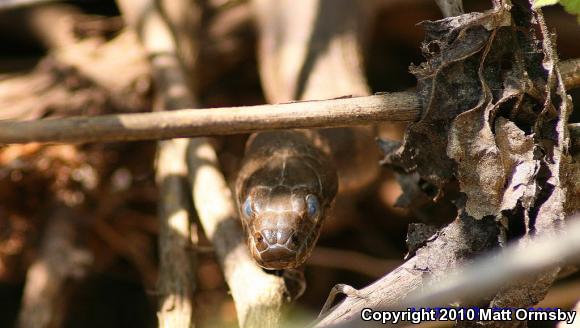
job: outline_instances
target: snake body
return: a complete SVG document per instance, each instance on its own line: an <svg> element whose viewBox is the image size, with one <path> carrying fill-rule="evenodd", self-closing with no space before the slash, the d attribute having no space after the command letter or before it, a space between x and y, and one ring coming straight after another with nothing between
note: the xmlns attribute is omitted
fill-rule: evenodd
<svg viewBox="0 0 580 328"><path fill-rule="evenodd" d="M323 222L329 216L337 193L356 190L372 181L378 173L378 166L372 156L378 156L370 128L336 128L328 129L263 132L252 135L247 143L245 157L236 181L236 197L250 252L258 264L267 269L286 269L299 267L311 252L319 236ZM348 0L255 0L253 4L257 14L260 36L259 61L262 84L269 102L283 102L298 99L325 99L348 95L365 95L369 93L362 67L361 44L368 24L360 1Z"/></svg>

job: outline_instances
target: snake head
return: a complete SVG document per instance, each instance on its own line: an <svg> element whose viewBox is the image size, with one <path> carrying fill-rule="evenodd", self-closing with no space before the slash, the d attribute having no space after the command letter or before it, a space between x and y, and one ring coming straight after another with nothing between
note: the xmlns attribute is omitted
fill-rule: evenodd
<svg viewBox="0 0 580 328"><path fill-rule="evenodd" d="M319 236L324 219L328 216L336 191L336 183L329 182L325 185L325 181L316 170L316 166L310 164L303 159L295 158L285 158L271 161L260 169L255 171L242 184L238 194L238 206L246 235L249 248L254 260L262 267L268 269L282 269L295 268L301 265L310 254Z"/></svg>
<svg viewBox="0 0 580 328"><path fill-rule="evenodd" d="M247 220L248 245L253 257L259 265L267 269L277 269L294 268L302 264L311 252L319 236L322 223L328 209L322 207L318 196L305 190L292 190L283 186L278 186L269 190L257 190L249 195L243 205L243 220Z"/></svg>

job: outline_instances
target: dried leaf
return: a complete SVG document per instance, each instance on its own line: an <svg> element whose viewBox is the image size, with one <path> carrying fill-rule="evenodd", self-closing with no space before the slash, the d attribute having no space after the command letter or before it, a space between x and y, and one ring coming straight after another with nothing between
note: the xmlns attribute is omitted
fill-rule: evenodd
<svg viewBox="0 0 580 328"><path fill-rule="evenodd" d="M577 191L580 178L580 164L569 155L568 118L572 109L570 98L566 94L558 66L558 60L552 35L548 32L541 12L533 8L531 0L529 4L518 2L494 1L495 8L485 13L473 13L422 24L427 34L423 47L426 62L410 69L418 78L418 90L423 106L423 115L419 121L409 126L402 144L398 149L393 143L383 149L386 155L384 163L410 175L411 179L399 179L406 184L402 198L411 207L421 183L429 182L441 191L452 183L458 183L463 196L456 196L453 200L458 209L460 218L467 221L493 218L507 229L507 238L520 238L518 242L523 248L538 234L551 234L564 228L564 218L580 207ZM560 269L554 268L534 278L504 287L492 300L492 305L526 307L542 299ZM438 265L429 262L425 267L431 270ZM422 248L416 251L419 257L423 252Z"/></svg>

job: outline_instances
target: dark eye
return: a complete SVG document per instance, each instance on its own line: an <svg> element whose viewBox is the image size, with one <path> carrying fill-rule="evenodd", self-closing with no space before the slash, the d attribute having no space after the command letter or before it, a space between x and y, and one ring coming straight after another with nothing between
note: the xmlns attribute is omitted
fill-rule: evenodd
<svg viewBox="0 0 580 328"><path fill-rule="evenodd" d="M253 209L250 198L248 197L244 203L243 208L243 212L246 217L252 217L254 212Z"/></svg>
<svg viewBox="0 0 580 328"><path fill-rule="evenodd" d="M306 199L307 213L309 217L313 217L317 216L320 208L320 205L318 199L315 195L310 194L306 196Z"/></svg>

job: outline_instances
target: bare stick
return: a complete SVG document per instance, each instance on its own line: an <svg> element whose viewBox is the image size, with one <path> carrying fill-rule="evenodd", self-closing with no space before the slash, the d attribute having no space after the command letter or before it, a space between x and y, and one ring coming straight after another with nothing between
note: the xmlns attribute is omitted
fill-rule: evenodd
<svg viewBox="0 0 580 328"><path fill-rule="evenodd" d="M33 142L69 143L104 142L142 140L157 140L184 137L192 137L236 134L279 129L333 127L372 124L382 121L413 121L419 118L420 108L417 97L412 93L393 93L362 97L316 101L310 101L271 105L206 109L184 109L167 112L109 115L94 117L75 117L60 119L47 119L31 121L0 121L0 144L26 143ZM580 149L580 123L569 124L573 145Z"/></svg>
<svg viewBox="0 0 580 328"><path fill-rule="evenodd" d="M39 258L35 260L27 272L26 281L19 318L18 326L22 328L39 328L55 326L59 326L59 308L63 302L62 297L65 280L83 274L91 259L88 253L79 249L74 245L75 233L72 221L74 219L71 208L60 207L52 211L52 216L48 221L48 225L41 248Z"/></svg>
<svg viewBox="0 0 580 328"><path fill-rule="evenodd" d="M279 327L282 306L286 301L286 289L282 278L265 272L257 266L250 256L243 236L231 192L217 164L217 156L214 149L203 139L191 139L188 154L188 163L193 196L198 214L206 235L212 242L235 302L239 322L241 327Z"/></svg>
<svg viewBox="0 0 580 328"><path fill-rule="evenodd" d="M580 215L570 219L564 232L539 236L532 242L524 247L515 244L504 249L499 253L489 255L473 264L449 273L448 279L441 281L422 292L416 291L404 300L403 304L410 306L425 306L449 304L459 299L465 299L476 298L507 283L534 276L565 263L572 264L580 262Z"/></svg>
<svg viewBox="0 0 580 328"><path fill-rule="evenodd" d="M168 112L110 115L95 117L74 117L62 119L50 119L18 122L10 121L0 122L0 143L53 142L101 142L139 140L152 140L182 137L191 137L245 133L266 130L298 128L333 127L376 123L378 121L411 121L417 119L419 112L419 102L413 93L395 93L356 98L301 102L284 104L228 108L202 109L185 109Z"/></svg>
<svg viewBox="0 0 580 328"><path fill-rule="evenodd" d="M360 326L360 312L363 308L384 309L405 309L409 307L447 306L457 300L478 298L508 283L536 275L563 263L580 263L580 239L576 236L580 235L580 216L568 220L569 223L564 233L540 236L525 247L511 246L497 253L488 256L471 265L466 265L445 274L445 279L428 282L424 285L421 281L421 273L417 270L415 257L408 261L398 269L358 292L366 297L355 299L349 298L329 312L316 326L321 327L340 323L350 326ZM418 277L413 286L409 286L409 277ZM421 285L428 287L415 289ZM402 294L410 293L406 298ZM405 276L406 280L398 280ZM414 271L415 275L409 275Z"/></svg>
<svg viewBox="0 0 580 328"><path fill-rule="evenodd" d="M206 109L185 109L164 113L151 113L108 115L93 117L73 117L61 119L48 119L33 121L0 121L0 144L39 142L50 142L73 143L142 140L157 140L181 137L192 137L248 133L266 130L349 126L371 124L382 121L413 121L418 119L420 114L420 104L416 94L408 92L401 92L361 97L255 106ZM580 58L561 62L562 75L567 89L580 87ZM570 124L573 145L580 145L580 124ZM173 96L179 98L184 92L188 92L185 86L174 85ZM153 40L151 47L164 47Z"/></svg>
<svg viewBox="0 0 580 328"><path fill-rule="evenodd" d="M186 153L188 141L181 138L158 142L158 153L156 169L157 181L160 188L159 220L160 224L159 243L160 261L159 278L157 284L159 299L158 317L159 327L194 327L194 302L193 295L195 288L195 249L192 244L191 224L189 212L190 202L186 186L187 179ZM157 105L162 111L181 106L194 106L195 102L188 90L186 81L181 73L181 63L176 53L173 35L163 18L157 3L151 0L133 1L118 1L127 22L137 33L150 59L157 92ZM187 6L187 1L180 2Z"/></svg>
<svg viewBox="0 0 580 328"><path fill-rule="evenodd" d="M157 314L160 327L194 327L193 293L196 287L194 270L196 266L195 248L192 242L192 235L190 217L188 210L189 204L187 189L187 168L185 164L185 157L188 141L184 139L172 139L172 140L158 142L157 173L157 179L160 190L159 218L160 224L159 242L160 262L159 279L157 285L160 301Z"/></svg>
<svg viewBox="0 0 580 328"><path fill-rule="evenodd" d="M208 139L204 138L188 140L187 158L192 194L199 219L207 236L213 244L236 305L239 323L241 327L276 326L280 320L280 309L286 298L286 289L282 278L266 273L253 262L247 251L229 189L219 167L216 154ZM167 108L175 108L194 105L193 97L187 88L185 76L178 54L176 42L169 25L158 14L150 1L141 1L141 8L136 8L139 4L134 1L120 1L123 9L129 16L135 13L144 19L139 20L142 35L152 37L143 39L143 43L151 54L156 80L163 94L164 101ZM172 114L164 112L152 114ZM197 110L191 110L192 114Z"/></svg>
<svg viewBox="0 0 580 328"><path fill-rule="evenodd" d="M443 228L436 239L430 242L412 258L397 268L368 286L358 291L357 296L347 298L341 303L332 309L318 322L317 326L324 327L353 320L360 319L360 311L364 308L374 308L396 307L403 298L412 291L423 286L425 273L438 277L445 277L448 271L457 267L473 254L481 252L494 246L497 242L497 228L494 222L483 220L476 220L465 218L457 218L454 222Z"/></svg>

